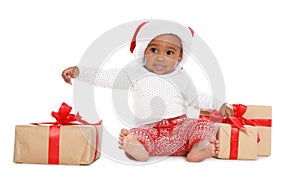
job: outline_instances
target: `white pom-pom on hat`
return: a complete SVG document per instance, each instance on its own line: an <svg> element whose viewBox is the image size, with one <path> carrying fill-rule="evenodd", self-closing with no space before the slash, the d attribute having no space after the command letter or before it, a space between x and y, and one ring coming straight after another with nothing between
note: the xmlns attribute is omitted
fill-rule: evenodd
<svg viewBox="0 0 300 182"><path fill-rule="evenodd" d="M179 37L181 41L183 52L183 54L182 59L185 60L190 49L192 45L191 46L193 35L194 37L194 32L190 27L186 27L175 22L168 21L164 20L149 20L151 21L147 21L143 22L139 25L134 33L130 47L130 50L135 56L138 60L143 61L144 59L144 54L145 50L152 39L160 35L165 34L173 34Z"/></svg>

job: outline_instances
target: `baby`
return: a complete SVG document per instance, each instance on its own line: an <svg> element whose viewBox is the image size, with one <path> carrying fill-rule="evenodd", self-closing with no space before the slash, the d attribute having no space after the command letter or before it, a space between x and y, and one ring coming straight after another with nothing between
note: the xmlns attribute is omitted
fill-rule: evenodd
<svg viewBox="0 0 300 182"><path fill-rule="evenodd" d="M233 113L224 103L219 102L206 95L198 95L195 87L192 81L187 74L181 68L180 64L187 56L185 50L190 46L193 35L193 31L174 22L169 22L153 20L153 21L142 23L137 29L134 34L130 49L137 57L136 64L121 69L103 70L97 70L90 68L76 66L67 68L62 72L62 76L65 81L71 85L71 78L75 78L82 81L88 82L97 86L121 89L129 89L133 92L133 96L136 127L129 130L125 129L121 129L119 140L119 148L124 150L126 155L130 158L140 161L147 161L150 156L168 156L173 155L182 156L186 156L188 161L193 162L198 162L217 154L219 150L219 146L214 125L211 121L199 119L188 118L186 114L188 106L207 111L218 110L223 116Z"/></svg>

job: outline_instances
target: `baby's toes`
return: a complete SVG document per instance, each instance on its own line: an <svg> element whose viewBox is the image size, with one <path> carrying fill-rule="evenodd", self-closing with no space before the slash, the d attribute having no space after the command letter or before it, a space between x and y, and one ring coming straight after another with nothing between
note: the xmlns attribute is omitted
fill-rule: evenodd
<svg viewBox="0 0 300 182"><path fill-rule="evenodd" d="M215 153L217 156L218 152L219 154L220 148L219 144L215 144Z"/></svg>
<svg viewBox="0 0 300 182"><path fill-rule="evenodd" d="M119 148L122 149L124 148L124 144L123 141L120 140L118 143L119 143Z"/></svg>
<svg viewBox="0 0 300 182"><path fill-rule="evenodd" d="M219 154L219 150L215 150L215 155L218 155Z"/></svg>
<svg viewBox="0 0 300 182"><path fill-rule="evenodd" d="M215 142L215 144L219 144L219 140L215 140L214 144Z"/></svg>
<svg viewBox="0 0 300 182"><path fill-rule="evenodd" d="M121 135L126 136L130 133L129 132L128 130L123 128L122 130L121 128L121 132L120 135L123 134Z"/></svg>

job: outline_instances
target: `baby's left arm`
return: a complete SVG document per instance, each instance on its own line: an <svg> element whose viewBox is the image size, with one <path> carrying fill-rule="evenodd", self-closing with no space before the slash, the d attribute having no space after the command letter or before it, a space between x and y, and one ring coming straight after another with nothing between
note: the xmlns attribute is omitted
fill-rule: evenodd
<svg viewBox="0 0 300 182"><path fill-rule="evenodd" d="M181 81L182 90L182 94L184 99L188 106L192 107L201 111L201 112L205 112L209 113L214 110L216 110L220 112L220 113L223 117L228 116L232 116L233 114L233 110L226 102L214 97L211 95L201 92L197 92L197 91L194 84L192 80L187 73L183 72L182 71L181 79L185 81Z"/></svg>
<svg viewBox="0 0 300 182"><path fill-rule="evenodd" d="M226 103L222 102L215 98L209 95L204 93L197 94L197 97L190 102L189 103L188 105L200 110L206 112L210 113L212 110L216 110L220 112L220 114L224 117L233 115L233 110L231 106Z"/></svg>
<svg viewBox="0 0 300 182"><path fill-rule="evenodd" d="M193 107L196 109L198 109L206 111L218 110L219 111L223 108L224 102L222 102L208 94L201 92L202 93L197 93L195 90L195 93L191 94L193 93L189 94L192 96L193 94L193 97L188 101L188 105Z"/></svg>
<svg viewBox="0 0 300 182"><path fill-rule="evenodd" d="M211 95L201 92L197 92L195 87L190 77L186 74L185 75L185 82L183 92L183 96L188 105L189 106L194 107L194 108L202 111L211 112L212 110L216 110L220 112L221 115L224 116L233 115L232 109L223 101L219 100L219 99L214 97Z"/></svg>

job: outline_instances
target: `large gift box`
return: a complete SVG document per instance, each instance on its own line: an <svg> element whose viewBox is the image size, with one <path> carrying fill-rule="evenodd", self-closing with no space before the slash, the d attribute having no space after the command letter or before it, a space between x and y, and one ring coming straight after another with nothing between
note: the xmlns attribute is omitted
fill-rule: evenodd
<svg viewBox="0 0 300 182"><path fill-rule="evenodd" d="M16 125L15 130L14 160L17 163L28 163L51 164L67 164L71 165L90 164L100 157L101 148L102 128L101 122L94 124L90 124L83 120L77 115L69 114L71 107L63 103L58 113L52 112L52 115L58 120L55 122L33 123L29 125Z"/></svg>

